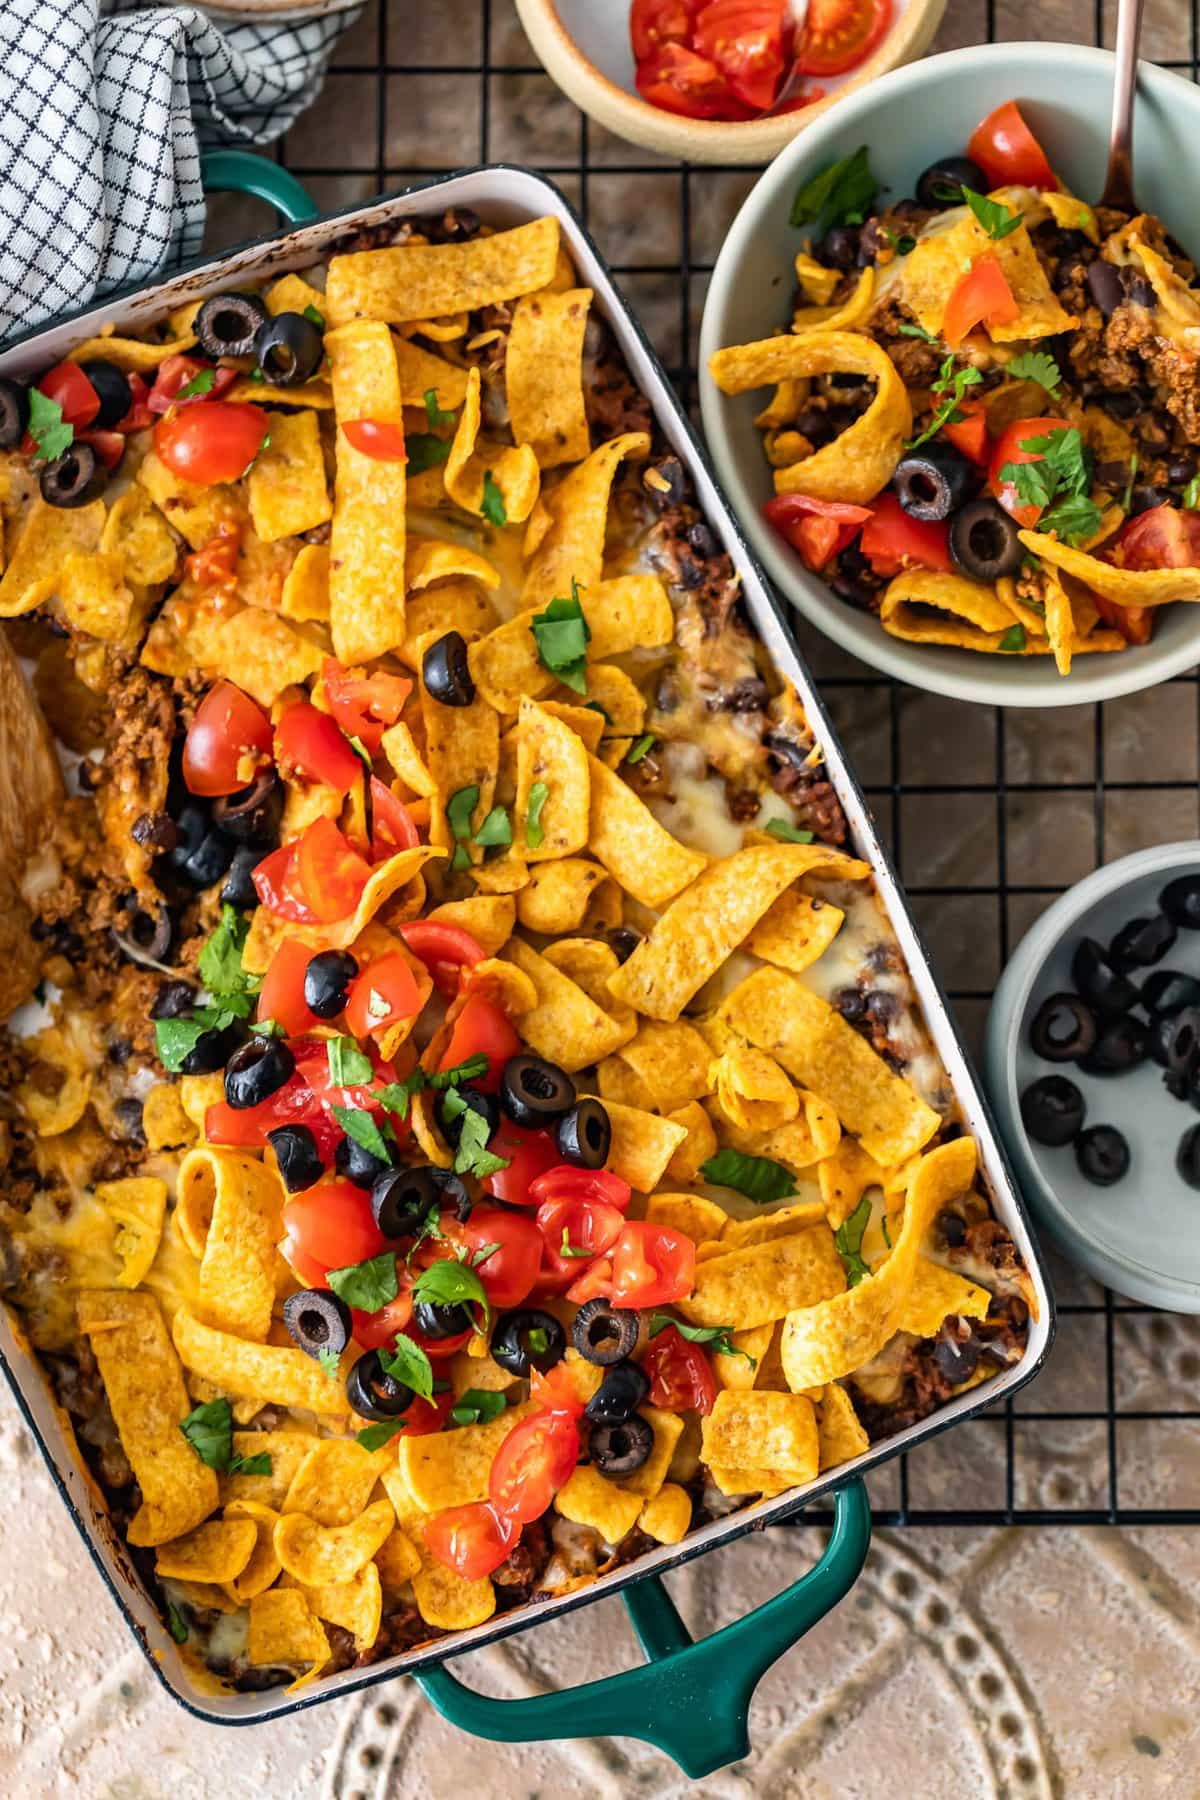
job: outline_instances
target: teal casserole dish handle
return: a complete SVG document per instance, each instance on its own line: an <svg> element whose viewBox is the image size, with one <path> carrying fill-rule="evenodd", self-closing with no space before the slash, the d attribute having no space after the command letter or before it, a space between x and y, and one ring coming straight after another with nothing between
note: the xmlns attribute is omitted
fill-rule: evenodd
<svg viewBox="0 0 1200 1800"><path fill-rule="evenodd" d="M259 155L235 149L222 149L206 153L201 159L201 179L206 193L232 192L263 200L275 208L285 222L301 225L318 217L318 208L302 184L284 168Z"/></svg>
<svg viewBox="0 0 1200 1800"><path fill-rule="evenodd" d="M647 1577L622 1595L648 1662L642 1666L562 1692L512 1700L492 1698L465 1687L444 1665L414 1672L413 1678L442 1717L473 1735L506 1743L612 1735L638 1738L661 1749L692 1779L715 1772L749 1754L748 1713L756 1686L768 1669L849 1592L864 1565L870 1541L870 1510L865 1484L857 1479L836 1491L834 1524L824 1552L812 1569L772 1600L699 1642L693 1641L659 1577Z"/></svg>

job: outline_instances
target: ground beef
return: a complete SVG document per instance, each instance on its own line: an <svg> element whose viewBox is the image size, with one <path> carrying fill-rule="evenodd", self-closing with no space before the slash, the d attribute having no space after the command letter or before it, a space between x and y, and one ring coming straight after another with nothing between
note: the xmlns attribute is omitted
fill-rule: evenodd
<svg viewBox="0 0 1200 1800"><path fill-rule="evenodd" d="M446 1635L443 1631L426 1623L414 1605L403 1605L384 1613L376 1642L357 1656L355 1666L363 1667L405 1652Z"/></svg>
<svg viewBox="0 0 1200 1800"><path fill-rule="evenodd" d="M1023 1267L1019 1253L1011 1237L998 1220L988 1217L968 1225L960 1259L983 1261L1007 1279L1014 1280L1021 1274Z"/></svg>
<svg viewBox="0 0 1200 1800"><path fill-rule="evenodd" d="M492 1579L497 1589L497 1605L504 1610L526 1603L539 1586L552 1552L550 1535L544 1520L539 1519L525 1525L520 1541L505 1561L493 1572Z"/></svg>
<svg viewBox="0 0 1200 1800"><path fill-rule="evenodd" d="M875 312L866 330L884 348L908 388L927 388L936 379L944 353L940 346L901 332L900 325L915 326L915 317L896 293L889 295Z"/></svg>
<svg viewBox="0 0 1200 1800"><path fill-rule="evenodd" d="M654 425L650 402L635 385L607 326L597 317L589 318L584 345L584 394L586 415L594 446L626 432L637 431L652 432Z"/></svg>
<svg viewBox="0 0 1200 1800"><path fill-rule="evenodd" d="M79 1338L71 1355L45 1358L57 1398L75 1423L76 1435L86 1459L108 1497L112 1513L124 1530L140 1504L140 1495L116 1429L98 1365L86 1338Z"/></svg>

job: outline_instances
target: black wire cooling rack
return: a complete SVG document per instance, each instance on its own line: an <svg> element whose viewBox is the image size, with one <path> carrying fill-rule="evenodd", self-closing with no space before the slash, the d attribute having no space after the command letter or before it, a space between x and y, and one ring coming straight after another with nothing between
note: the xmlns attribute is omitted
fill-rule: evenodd
<svg viewBox="0 0 1200 1800"><path fill-rule="evenodd" d="M973 708L903 689L802 628L801 645L877 814L967 1041L977 1043L995 982L1014 944L1052 898L1096 866L1147 844L1199 836L1200 694L1194 673L1124 701L1051 713ZM374 0L344 39L321 97L288 136L279 155L324 208L344 207L480 161L524 162L551 176L577 206L658 348L685 404L693 404L695 343L708 280L722 234L758 171L674 164L625 145L588 121L551 85L522 34L511 0ZM1059 1335L1048 1366L1029 1389L889 1464L871 1480L875 1522L889 1525L1200 1524L1200 1323L1132 1305L1052 1261L1059 1306ZM937 47L1044 36L1112 43L1115 0L1081 0L1073 20L1060 5L1046 18L1035 0L952 0ZM1200 51L1200 0L1149 0L1143 53L1195 79Z"/></svg>

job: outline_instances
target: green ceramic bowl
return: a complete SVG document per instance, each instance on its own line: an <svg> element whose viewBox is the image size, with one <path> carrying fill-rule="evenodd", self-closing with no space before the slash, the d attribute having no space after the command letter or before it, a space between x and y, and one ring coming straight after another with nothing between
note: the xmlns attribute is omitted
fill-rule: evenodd
<svg viewBox="0 0 1200 1800"><path fill-rule="evenodd" d="M922 688L962 699L1012 706L1048 706L1103 700L1145 688L1200 662L1200 605L1167 607L1151 644L1115 655L1080 656L1066 679L1059 677L1050 658L1016 658L909 644L887 635L875 619L839 600L764 523L760 506L774 491L753 419L762 395L722 396L706 373L707 359L717 348L773 335L789 317L794 280L792 261L802 236L787 221L796 189L833 160L868 145L874 172L896 197L912 192L918 174L941 153L963 153L973 127L999 103L1016 98L1060 177L1086 200L1099 195L1104 179L1114 58L1104 50L1050 43L982 45L939 55L880 78L867 89L849 96L777 157L751 192L733 223L715 266L701 331L701 400L704 425L716 469L747 536L778 589L815 625L864 662ZM1185 246L1200 255L1200 230L1193 196L1200 185L1200 89L1177 76L1143 63L1139 76L1135 124L1135 187L1141 206L1159 215Z"/></svg>

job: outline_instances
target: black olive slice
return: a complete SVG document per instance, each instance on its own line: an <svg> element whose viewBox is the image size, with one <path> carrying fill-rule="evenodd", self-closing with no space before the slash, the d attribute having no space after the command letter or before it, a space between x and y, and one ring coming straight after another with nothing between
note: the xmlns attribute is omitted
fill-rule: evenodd
<svg viewBox="0 0 1200 1800"><path fill-rule="evenodd" d="M1084 1130L1075 1138L1075 1155L1081 1174L1095 1185L1108 1187L1121 1180L1129 1169L1131 1160L1129 1147L1122 1133L1113 1126L1101 1124Z"/></svg>
<svg viewBox="0 0 1200 1800"><path fill-rule="evenodd" d="M1145 1061L1149 1052L1149 1031L1140 1021L1128 1014L1117 1018L1102 1020L1095 1045L1089 1052L1078 1059L1079 1066L1084 1072L1097 1075L1113 1075L1127 1073Z"/></svg>
<svg viewBox="0 0 1200 1800"><path fill-rule="evenodd" d="M1152 1021L1149 1037L1149 1051L1154 1060L1167 1070L1176 1074L1185 1074L1200 1061L1200 1008L1186 1007L1177 1013L1160 1015Z"/></svg>
<svg viewBox="0 0 1200 1800"><path fill-rule="evenodd" d="M1138 990L1128 978L1111 968L1102 946L1092 937L1084 937L1077 943L1072 957L1071 974L1077 992L1098 1014L1116 1016L1126 1012L1138 1002Z"/></svg>
<svg viewBox="0 0 1200 1800"><path fill-rule="evenodd" d="M962 188L968 187L979 193L987 193L990 184L983 172L971 159L963 156L946 156L938 159L923 171L916 184L915 196L920 206L939 211L962 203Z"/></svg>
<svg viewBox="0 0 1200 1800"><path fill-rule="evenodd" d="M1166 885L1159 896L1159 904L1166 917L1176 926L1186 929L1200 929L1200 874L1178 877Z"/></svg>
<svg viewBox="0 0 1200 1800"><path fill-rule="evenodd" d="M509 1059L502 1072L499 1093L500 1104L506 1114L520 1127L533 1129L553 1124L564 1117L576 1101L576 1087L570 1076L555 1064L533 1055L524 1053Z"/></svg>
<svg viewBox="0 0 1200 1800"><path fill-rule="evenodd" d="M134 402L131 385L125 373L113 363L105 360L92 360L80 365L100 400L100 408L92 422L92 429L112 429L125 417Z"/></svg>
<svg viewBox="0 0 1200 1800"><path fill-rule="evenodd" d="M346 1379L345 1389L350 1408L360 1416L376 1422L386 1422L402 1418L413 1402L414 1395L411 1389L384 1371L378 1350L370 1350L357 1359Z"/></svg>
<svg viewBox="0 0 1200 1800"><path fill-rule="evenodd" d="M942 521L967 501L976 483L976 475L972 464L953 444L931 441L920 448L909 451L901 458L893 476L892 485L903 510L911 516L923 521Z"/></svg>
<svg viewBox="0 0 1200 1800"><path fill-rule="evenodd" d="M1099 1031L1095 1014L1076 994L1058 993L1047 998L1039 1008L1030 1026L1029 1039L1031 1047L1037 1055L1050 1062L1067 1062L1086 1054L1095 1043Z"/></svg>
<svg viewBox="0 0 1200 1800"><path fill-rule="evenodd" d="M537 1308L524 1308L503 1315L496 1321L490 1348L492 1357L507 1371L520 1377L527 1377L533 1368L545 1373L562 1359L567 1344L563 1325L552 1315Z"/></svg>
<svg viewBox="0 0 1200 1800"><path fill-rule="evenodd" d="M485 1120L489 1139L500 1126L500 1106L496 1095L482 1093L466 1085L460 1085L454 1089L468 1109L477 1113ZM462 1134L464 1112L456 1108L452 1114L447 1109L447 1097L442 1097L438 1109L439 1123L448 1143L457 1148Z"/></svg>
<svg viewBox="0 0 1200 1800"><path fill-rule="evenodd" d="M99 496L107 483L107 471L91 445L76 440L60 457L48 463L39 476L39 486L42 497L48 504L59 508L72 509L83 506Z"/></svg>
<svg viewBox="0 0 1200 1800"><path fill-rule="evenodd" d="M289 1080L295 1069L295 1062L291 1051L281 1039L256 1036L236 1050L226 1066L224 1088L226 1101L233 1109L246 1110L266 1100Z"/></svg>
<svg viewBox="0 0 1200 1800"><path fill-rule="evenodd" d="M222 903L231 905L240 910L247 911L254 909L258 903L258 896L252 878L254 869L263 858L264 852L258 847L242 845L235 850L226 879L220 893Z"/></svg>
<svg viewBox="0 0 1200 1800"><path fill-rule="evenodd" d="M272 1147L283 1183L289 1193L301 1192L313 1186L324 1174L324 1165L317 1148L315 1136L307 1126L295 1124L278 1127L268 1132L268 1141Z"/></svg>
<svg viewBox="0 0 1200 1800"><path fill-rule="evenodd" d="M619 1423L596 1425L589 1435L589 1450L592 1462L603 1473L614 1477L632 1474L648 1461L654 1446L654 1432L648 1421L636 1413Z"/></svg>
<svg viewBox="0 0 1200 1800"><path fill-rule="evenodd" d="M311 958L305 971L303 986L304 1000L310 1011L320 1018L326 1020L334 1018L343 1011L347 1003L349 986L359 972L358 962L349 952L342 950L330 950L317 953Z"/></svg>
<svg viewBox="0 0 1200 1800"><path fill-rule="evenodd" d="M1176 1155L1176 1169L1183 1180L1192 1188L1200 1189L1200 1123L1189 1128L1180 1139Z"/></svg>
<svg viewBox="0 0 1200 1800"><path fill-rule="evenodd" d="M277 843L284 796L283 788L273 768L263 768L250 786L232 795L218 797L212 804L212 817L215 825L240 843L251 843L264 848L272 847Z"/></svg>
<svg viewBox="0 0 1200 1800"><path fill-rule="evenodd" d="M367 1189L373 1188L376 1181L392 1167L390 1161L381 1159L348 1135L338 1141L334 1154L335 1171L357 1186Z"/></svg>
<svg viewBox="0 0 1200 1800"><path fill-rule="evenodd" d="M559 1122L556 1135L557 1148L567 1162L586 1169L598 1169L604 1166L610 1150L612 1133L608 1114L600 1101L589 1096L576 1102Z"/></svg>
<svg viewBox="0 0 1200 1800"><path fill-rule="evenodd" d="M1142 983L1138 1000L1143 1009L1153 1018L1172 1015L1184 1009L1200 1005L1200 982L1182 971L1163 969L1152 971Z"/></svg>
<svg viewBox="0 0 1200 1800"><path fill-rule="evenodd" d="M435 1170L428 1167L405 1167L388 1170L374 1181L371 1188L371 1209L376 1224L385 1237L395 1240L416 1234L442 1197L442 1185Z"/></svg>
<svg viewBox="0 0 1200 1800"><path fill-rule="evenodd" d="M610 1368L596 1392L585 1406L585 1414L593 1423L608 1425L621 1423L630 1418L647 1399L650 1387L649 1377L638 1364L624 1360Z"/></svg>
<svg viewBox="0 0 1200 1800"><path fill-rule="evenodd" d="M1017 523L995 500L977 499L961 507L950 519L949 544L952 557L962 571L971 578L989 583L1018 574L1024 555Z"/></svg>
<svg viewBox="0 0 1200 1800"><path fill-rule="evenodd" d="M1172 922L1160 913L1152 917L1132 919L1115 934L1109 947L1108 960L1113 968L1125 972L1157 963L1174 945L1178 932Z"/></svg>
<svg viewBox="0 0 1200 1800"><path fill-rule="evenodd" d="M640 1324L639 1314L634 1310L615 1308L604 1298L594 1298L581 1305L572 1323L572 1336L575 1348L585 1360L604 1366L616 1364L631 1354L637 1342Z"/></svg>
<svg viewBox="0 0 1200 1800"><path fill-rule="evenodd" d="M20 441L28 425L29 404L27 388L7 377L0 377L0 449L14 448Z"/></svg>
<svg viewBox="0 0 1200 1800"><path fill-rule="evenodd" d="M422 663L422 678L426 689L435 702L450 707L467 707L474 701L476 689L469 667L465 640L459 632L451 630L426 649Z"/></svg>
<svg viewBox="0 0 1200 1800"><path fill-rule="evenodd" d="M469 1308L462 1303L444 1304L418 1299L414 1302L412 1317L415 1327L428 1338L444 1339L472 1329L474 1321Z"/></svg>
<svg viewBox="0 0 1200 1800"><path fill-rule="evenodd" d="M260 330L253 347L263 373L271 383L281 386L300 385L316 375L324 356L323 332L314 321L299 313L283 312L269 320Z"/></svg>
<svg viewBox="0 0 1200 1800"><path fill-rule="evenodd" d="M295 1344L311 1357L318 1358L327 1350L339 1357L350 1340L352 1329L351 1311L345 1302L329 1290L302 1289L288 1296L283 1305L283 1321Z"/></svg>
<svg viewBox="0 0 1200 1800"><path fill-rule="evenodd" d="M228 1060L245 1042L245 1028L238 1020L222 1030L207 1030L202 1032L192 1049L184 1058L180 1066L182 1073L188 1075L212 1073L225 1067Z"/></svg>
<svg viewBox="0 0 1200 1800"><path fill-rule="evenodd" d="M1027 1131L1036 1143L1051 1147L1060 1147L1070 1142L1082 1127L1086 1110L1084 1098L1078 1087L1064 1075L1048 1075L1037 1080L1024 1090L1020 1102L1021 1117Z"/></svg>
<svg viewBox="0 0 1200 1800"><path fill-rule="evenodd" d="M204 301L196 315L193 326L201 352L211 359L254 355L257 335L270 318L266 304L258 295L247 293L228 293L211 297Z"/></svg>

